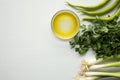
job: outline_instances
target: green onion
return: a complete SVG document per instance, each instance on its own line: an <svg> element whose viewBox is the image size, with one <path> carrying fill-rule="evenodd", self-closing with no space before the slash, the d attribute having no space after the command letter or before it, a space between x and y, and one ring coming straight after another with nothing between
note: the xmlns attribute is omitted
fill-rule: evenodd
<svg viewBox="0 0 120 80"><path fill-rule="evenodd" d="M88 76L101 76L99 77L103 76L108 77L113 77L120 78L120 72L86 72L85 75Z"/></svg>
<svg viewBox="0 0 120 80"><path fill-rule="evenodd" d="M102 68L111 67L120 67L120 61L118 62L106 63L107 64L95 65L92 66L88 69L93 70Z"/></svg>
<svg viewBox="0 0 120 80"><path fill-rule="evenodd" d="M91 63L90 61L89 63L90 59L89 61L83 60L81 66L80 71L76 77L75 76L74 80L97 80L101 78L112 77L120 79L120 70L115 71L117 68L118 70L120 67L120 55L116 56L117 57L114 56L108 57L105 59L101 58ZM109 68L113 68L112 72L107 70L111 69ZM115 67L116 69L114 71L114 69Z"/></svg>

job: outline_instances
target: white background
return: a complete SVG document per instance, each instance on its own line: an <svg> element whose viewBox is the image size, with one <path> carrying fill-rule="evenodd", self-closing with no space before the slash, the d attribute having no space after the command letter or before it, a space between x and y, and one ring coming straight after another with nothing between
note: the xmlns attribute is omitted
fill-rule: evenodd
<svg viewBox="0 0 120 80"><path fill-rule="evenodd" d="M73 9L65 4L65 0L0 0L0 80L72 80L72 77L76 74L79 69L80 65L80 61L83 57L78 54L72 49L71 49L69 44L68 41L61 40L55 37L56 36L52 33L50 24L52 16L58 11L62 9L68 9L73 11L75 12L77 11ZM84 4L91 5L95 4L100 2L102 0L71 0L71 2ZM93 56L89 51L89 54L86 54L87 58L93 58ZM81 15L77 13L78 16L82 16Z"/></svg>

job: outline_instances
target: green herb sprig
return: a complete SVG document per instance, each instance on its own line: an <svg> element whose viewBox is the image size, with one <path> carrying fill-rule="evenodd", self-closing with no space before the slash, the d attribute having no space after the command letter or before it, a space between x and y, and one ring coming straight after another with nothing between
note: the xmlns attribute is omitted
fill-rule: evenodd
<svg viewBox="0 0 120 80"><path fill-rule="evenodd" d="M113 19L115 20L109 21L105 21L107 22L98 19L94 21L93 20L93 25L89 25L87 29L86 25L81 25L80 27L81 31L72 39L69 42L72 48L74 48L76 52L80 53L78 54L83 54L87 52L89 48L91 48L97 53L96 57L99 58L104 58L112 56L116 56L120 54L120 20L118 20L118 18Z"/></svg>

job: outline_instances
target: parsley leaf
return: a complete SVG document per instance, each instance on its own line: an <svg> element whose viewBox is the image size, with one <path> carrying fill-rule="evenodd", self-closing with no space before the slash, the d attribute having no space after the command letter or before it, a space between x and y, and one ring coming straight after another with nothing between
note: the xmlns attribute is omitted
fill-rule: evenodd
<svg viewBox="0 0 120 80"><path fill-rule="evenodd" d="M86 25L82 25L80 26L81 30L76 36L69 41L70 44L72 48L74 48L76 52L80 53L78 54L83 54L87 52L89 48L91 48L95 51L97 55L96 54L96 58L104 58L112 56L116 56L120 54L120 20L119 22L118 18L113 19L115 20L104 22L106 21L96 20L92 22L93 24L94 25L90 25L89 24L88 29Z"/></svg>

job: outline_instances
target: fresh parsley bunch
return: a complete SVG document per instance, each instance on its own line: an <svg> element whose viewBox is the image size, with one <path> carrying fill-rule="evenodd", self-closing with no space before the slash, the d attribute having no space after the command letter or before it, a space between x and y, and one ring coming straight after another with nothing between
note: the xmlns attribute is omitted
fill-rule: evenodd
<svg viewBox="0 0 120 80"><path fill-rule="evenodd" d="M78 54L83 54L87 52L89 48L91 48L97 53L96 57L99 58L104 58L112 56L116 56L120 54L120 20L118 20L118 18L113 19L115 20L104 22L106 21L102 21L98 19L92 22L93 24L88 26L87 28L86 25L81 25L80 28L81 31L72 39L69 42L72 48L74 48L76 52L80 53Z"/></svg>

